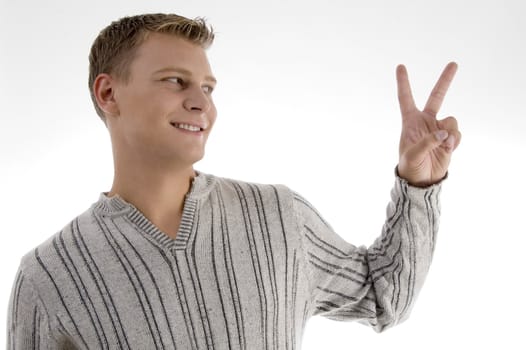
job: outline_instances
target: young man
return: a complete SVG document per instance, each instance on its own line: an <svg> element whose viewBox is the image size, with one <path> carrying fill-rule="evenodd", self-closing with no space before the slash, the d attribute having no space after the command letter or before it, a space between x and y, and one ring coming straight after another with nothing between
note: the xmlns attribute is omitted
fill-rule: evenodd
<svg viewBox="0 0 526 350"><path fill-rule="evenodd" d="M215 36L202 19L191 20L177 15L153 14L122 18L102 31L91 48L89 87L96 111L110 132L116 173L111 191L100 193L99 200L54 235L23 257L12 290L8 316L7 343L9 349L252 349L300 349L307 318L318 315L337 320L357 320L380 332L407 319L428 271L434 249L439 217L439 196L452 153L461 140L453 116L437 122L435 116L455 72L457 64L449 63L436 85L423 112L414 106L405 68L400 64L397 74L403 125L400 146L400 158L381 236L369 247L355 247L341 238L303 196L285 186L245 182L211 175L193 169L193 164L203 157L206 141L217 118L212 93L216 83L205 52Z"/></svg>

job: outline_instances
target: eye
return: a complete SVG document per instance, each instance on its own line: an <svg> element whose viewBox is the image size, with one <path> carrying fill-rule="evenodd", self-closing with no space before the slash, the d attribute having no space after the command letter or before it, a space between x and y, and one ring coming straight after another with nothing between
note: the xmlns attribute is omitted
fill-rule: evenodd
<svg viewBox="0 0 526 350"><path fill-rule="evenodd" d="M167 81L175 83L182 85L184 85L184 81L181 78L177 77L169 77L162 80Z"/></svg>
<svg viewBox="0 0 526 350"><path fill-rule="evenodd" d="M214 87L209 85L205 85L204 87L205 91L206 92L210 94L214 91Z"/></svg>

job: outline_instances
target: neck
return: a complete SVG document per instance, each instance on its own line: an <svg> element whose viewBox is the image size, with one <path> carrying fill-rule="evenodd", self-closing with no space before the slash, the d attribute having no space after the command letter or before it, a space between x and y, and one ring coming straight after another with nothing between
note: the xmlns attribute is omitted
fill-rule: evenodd
<svg viewBox="0 0 526 350"><path fill-rule="evenodd" d="M123 171L116 167L115 175L111 191L105 195L111 197L117 194L127 202L132 204L144 214L151 221L160 226L173 223L177 223L182 214L184 204L185 196L190 189L192 181L196 174L192 167L168 173L160 173L151 168L138 170L130 169Z"/></svg>

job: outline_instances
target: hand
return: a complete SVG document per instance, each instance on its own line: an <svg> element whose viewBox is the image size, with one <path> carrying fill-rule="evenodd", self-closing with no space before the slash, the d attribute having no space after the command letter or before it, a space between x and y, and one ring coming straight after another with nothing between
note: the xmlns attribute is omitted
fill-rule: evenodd
<svg viewBox="0 0 526 350"><path fill-rule="evenodd" d="M434 184L442 180L446 175L453 151L458 147L461 138L456 119L451 116L437 121L436 116L451 82L457 70L456 62L450 62L445 68L431 93L423 111L418 110L415 105L409 84L407 71L404 65L399 65L396 70L398 89L398 96L402 118L402 128L399 151L398 175L408 181L410 185L424 187Z"/></svg>

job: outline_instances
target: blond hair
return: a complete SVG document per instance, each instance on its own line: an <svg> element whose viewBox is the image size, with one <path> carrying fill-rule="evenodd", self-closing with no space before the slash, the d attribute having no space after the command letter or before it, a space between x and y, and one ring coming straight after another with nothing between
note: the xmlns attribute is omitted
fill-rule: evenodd
<svg viewBox="0 0 526 350"><path fill-rule="evenodd" d="M99 33L91 48L89 56L89 86L91 98L97 113L106 125L105 115L98 105L94 95L93 86L96 77L102 73L110 74L127 83L130 74L129 69L138 48L147 38L149 33L164 33L174 35L196 44L206 49L212 45L214 38L213 27L208 28L204 18L191 19L175 14L147 14L125 17L113 22Z"/></svg>

